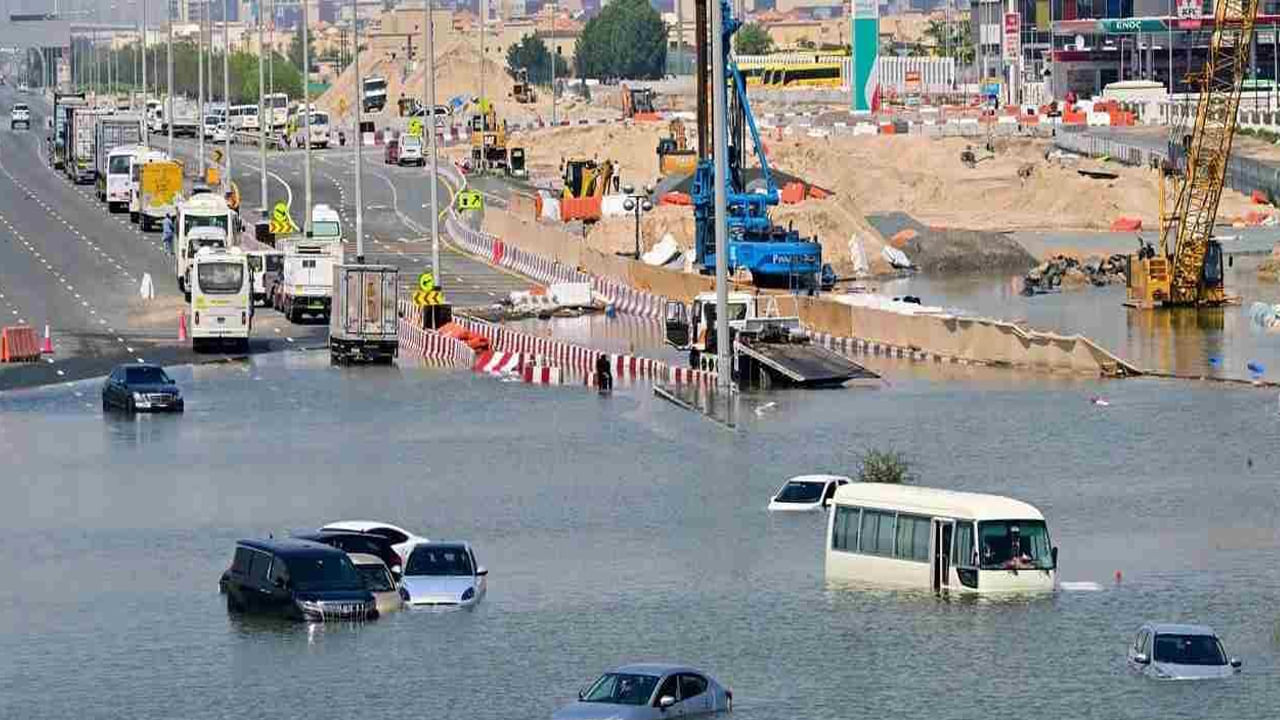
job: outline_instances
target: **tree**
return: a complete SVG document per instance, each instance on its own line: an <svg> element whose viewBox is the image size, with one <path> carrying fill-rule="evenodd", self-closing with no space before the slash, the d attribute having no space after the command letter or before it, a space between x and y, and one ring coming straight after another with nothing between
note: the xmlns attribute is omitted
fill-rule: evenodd
<svg viewBox="0 0 1280 720"><path fill-rule="evenodd" d="M906 484L914 481L915 477L906 458L896 451L870 450L860 455L857 479L862 482L870 482L900 484Z"/></svg>
<svg viewBox="0 0 1280 720"><path fill-rule="evenodd" d="M525 34L519 43L514 44L509 47L506 55L507 72L514 77L516 69L526 69L530 82L537 85L550 86L552 77L551 68L551 53L542 38L532 34ZM564 79L569 73L568 63L558 54L555 58L555 77Z"/></svg>
<svg viewBox="0 0 1280 720"><path fill-rule="evenodd" d="M769 53L773 47L773 41L766 28L758 23L749 23L742 26L735 35L734 48L736 53L742 55L761 55Z"/></svg>
<svg viewBox="0 0 1280 720"><path fill-rule="evenodd" d="M967 65L973 62L975 51L970 35L971 31L969 22L954 22L948 23L943 20L931 19L924 32L924 37L930 42L932 55L942 57L954 57L959 65Z"/></svg>
<svg viewBox="0 0 1280 720"><path fill-rule="evenodd" d="M665 72L667 48L667 28L658 12L645 0L614 0L586 24L575 46L576 75L580 78L613 79L659 79Z"/></svg>
<svg viewBox="0 0 1280 720"><path fill-rule="evenodd" d="M296 68L301 69L303 65L302 40L301 27L298 32L293 35L287 53L288 61ZM309 54L309 58L314 62L316 58L316 54L314 48L314 39L308 36Z"/></svg>

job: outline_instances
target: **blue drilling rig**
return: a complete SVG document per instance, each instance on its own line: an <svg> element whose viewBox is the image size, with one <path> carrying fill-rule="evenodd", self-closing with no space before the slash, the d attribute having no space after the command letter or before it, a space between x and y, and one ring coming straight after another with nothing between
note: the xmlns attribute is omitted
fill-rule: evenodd
<svg viewBox="0 0 1280 720"><path fill-rule="evenodd" d="M815 238L802 236L792 228L775 225L770 219L769 208L780 203L779 191L769 167L749 102L743 77L730 55L731 39L742 22L732 14L729 0L710 0L720 2L723 15L723 39L727 125L727 265L731 274L742 267L749 270L757 287L812 291L817 289L822 268L821 246ZM698 130L700 158L695 170L691 194L695 217L695 259L702 274L714 274L716 263L715 230L715 180L714 165L706 144L710 134L705 90L710 69L704 44L710 33L701 32L699 36L699 97ZM748 133L752 149L760 167L760 178L747 184L744 178Z"/></svg>

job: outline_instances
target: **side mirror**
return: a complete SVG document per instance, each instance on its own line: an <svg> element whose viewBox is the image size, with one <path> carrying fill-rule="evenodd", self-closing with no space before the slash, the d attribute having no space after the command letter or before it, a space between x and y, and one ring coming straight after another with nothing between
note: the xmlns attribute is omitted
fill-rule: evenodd
<svg viewBox="0 0 1280 720"><path fill-rule="evenodd" d="M398 576L402 574L402 569L401 565L397 564L398 565L393 565L390 569L391 573Z"/></svg>
<svg viewBox="0 0 1280 720"><path fill-rule="evenodd" d="M1059 549L1056 545L1051 548L1051 557L1053 564L1053 566L1056 570L1058 566L1058 561Z"/></svg>
<svg viewBox="0 0 1280 720"><path fill-rule="evenodd" d="M668 695L664 695L659 699L658 704L659 709L664 711L674 705L676 701L675 697Z"/></svg>
<svg viewBox="0 0 1280 720"><path fill-rule="evenodd" d="M1241 668L1242 664L1241 660L1237 658L1231 658L1229 663L1233 668L1237 669Z"/></svg>
<svg viewBox="0 0 1280 720"><path fill-rule="evenodd" d="M476 576L487 576L488 572L487 568L483 566L478 566L476 570Z"/></svg>
<svg viewBox="0 0 1280 720"><path fill-rule="evenodd" d="M1150 663L1150 658L1147 654L1143 653L1139 653L1133 656L1134 662L1141 665L1146 665Z"/></svg>
<svg viewBox="0 0 1280 720"><path fill-rule="evenodd" d="M581 701L584 699L585 695L585 689L580 689L577 694L578 700Z"/></svg>

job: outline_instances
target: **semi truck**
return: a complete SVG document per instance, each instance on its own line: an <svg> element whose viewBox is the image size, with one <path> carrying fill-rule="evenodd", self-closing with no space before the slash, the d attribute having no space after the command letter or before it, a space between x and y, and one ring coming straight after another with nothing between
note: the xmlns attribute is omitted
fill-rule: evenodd
<svg viewBox="0 0 1280 720"><path fill-rule="evenodd" d="M99 201L109 202L108 196L107 178L110 173L110 158L114 151L122 147L139 145L142 141L142 119L140 115L122 114L97 116L95 125L94 162L96 191ZM117 197L110 202L120 202L124 199Z"/></svg>
<svg viewBox="0 0 1280 720"><path fill-rule="evenodd" d="M397 301L399 285L399 276L397 267L382 265L352 265L338 264L333 266L333 306L330 315L330 336L329 343L332 364L344 364L362 362L390 364L398 352L398 328Z"/></svg>
<svg viewBox="0 0 1280 720"><path fill-rule="evenodd" d="M68 178L77 184L95 183L96 178L95 135L97 119L102 116L98 111L87 106L68 107L68 121L67 125L68 135L64 169Z"/></svg>

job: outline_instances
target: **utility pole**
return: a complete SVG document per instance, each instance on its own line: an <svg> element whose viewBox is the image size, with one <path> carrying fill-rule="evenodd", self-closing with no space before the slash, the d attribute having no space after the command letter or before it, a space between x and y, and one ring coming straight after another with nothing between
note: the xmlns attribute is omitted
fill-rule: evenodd
<svg viewBox="0 0 1280 720"><path fill-rule="evenodd" d="M480 64L479 81L480 87L479 98L481 103L484 103L485 68L485 34L486 20L488 12L487 4L488 0L479 0L480 18L479 26L480 30Z"/></svg>
<svg viewBox="0 0 1280 720"><path fill-rule="evenodd" d="M304 163L304 236L309 235L312 229L311 209L312 203L311 132L310 134L311 108L309 92L309 17L307 0L302 0L302 52L303 122L305 150Z"/></svg>
<svg viewBox="0 0 1280 720"><path fill-rule="evenodd" d="M227 195L232 187L232 121L232 94L230 94L230 70L227 58L232 48L230 27L227 23L227 18L230 13L230 6L233 0L223 0L223 120L224 126L227 130L227 141L223 145L227 163L223 164L227 172L223 177L223 196Z"/></svg>
<svg viewBox="0 0 1280 720"><path fill-rule="evenodd" d="M431 158L429 185L431 222L431 262L432 274L438 286L442 286L443 280L439 265L439 236L437 198L438 189L437 178L438 173L435 104L434 30L432 8L432 0L424 0L424 7L426 15L424 19L424 30L425 36L423 44L426 63L424 74L424 93L423 102L425 127L430 136L429 147Z"/></svg>
<svg viewBox="0 0 1280 720"><path fill-rule="evenodd" d="M143 145L149 145L149 119L147 116L147 90L146 57L147 32L146 21L146 0L142 0L141 35L141 83L142 93L143 125Z"/></svg>
<svg viewBox="0 0 1280 720"><path fill-rule="evenodd" d="M172 23L173 1L170 0L167 6L167 64L166 87L166 106L165 123L167 131L167 151L170 159L174 159L174 148L173 121L174 117L173 98L173 27Z"/></svg>
<svg viewBox="0 0 1280 720"><path fill-rule="evenodd" d="M263 54L266 50L263 41L263 6L261 0L257 3L258 39L259 44L258 61L258 98L259 120L260 200L260 206L262 218L266 219L268 211L268 199L266 165L266 138L268 119L264 101L264 71Z"/></svg>
<svg viewBox="0 0 1280 720"><path fill-rule="evenodd" d="M359 69L359 59L358 6L356 0L352 0L352 16L354 47L353 64L355 95L355 139L354 148L355 162L354 166L356 227L356 264L364 264L363 237L362 173L362 155L363 135L361 129L362 101L362 85Z"/></svg>
<svg viewBox="0 0 1280 720"><path fill-rule="evenodd" d="M725 23L724 10L728 0L711 0L712 7L713 142L714 146L713 157L715 182L714 197L716 255L716 292L717 384L721 389L730 390L732 367L727 305L727 180L727 122L724 32Z"/></svg>
<svg viewBox="0 0 1280 720"><path fill-rule="evenodd" d="M554 127L557 123L556 82L556 62L557 58L556 53L555 26L556 15L558 11L558 0L552 5L551 24L551 31L550 35L551 45L550 57L551 61L552 124ZM680 0L676 0L677 6Z"/></svg>
<svg viewBox="0 0 1280 720"><path fill-rule="evenodd" d="M204 98L205 94L204 81L204 16L208 14L208 4L205 2L205 9L202 13L197 31L198 41L197 61L198 71L198 86L197 101L198 123L198 152L201 181L207 176L207 170L204 140L205 117Z"/></svg>

